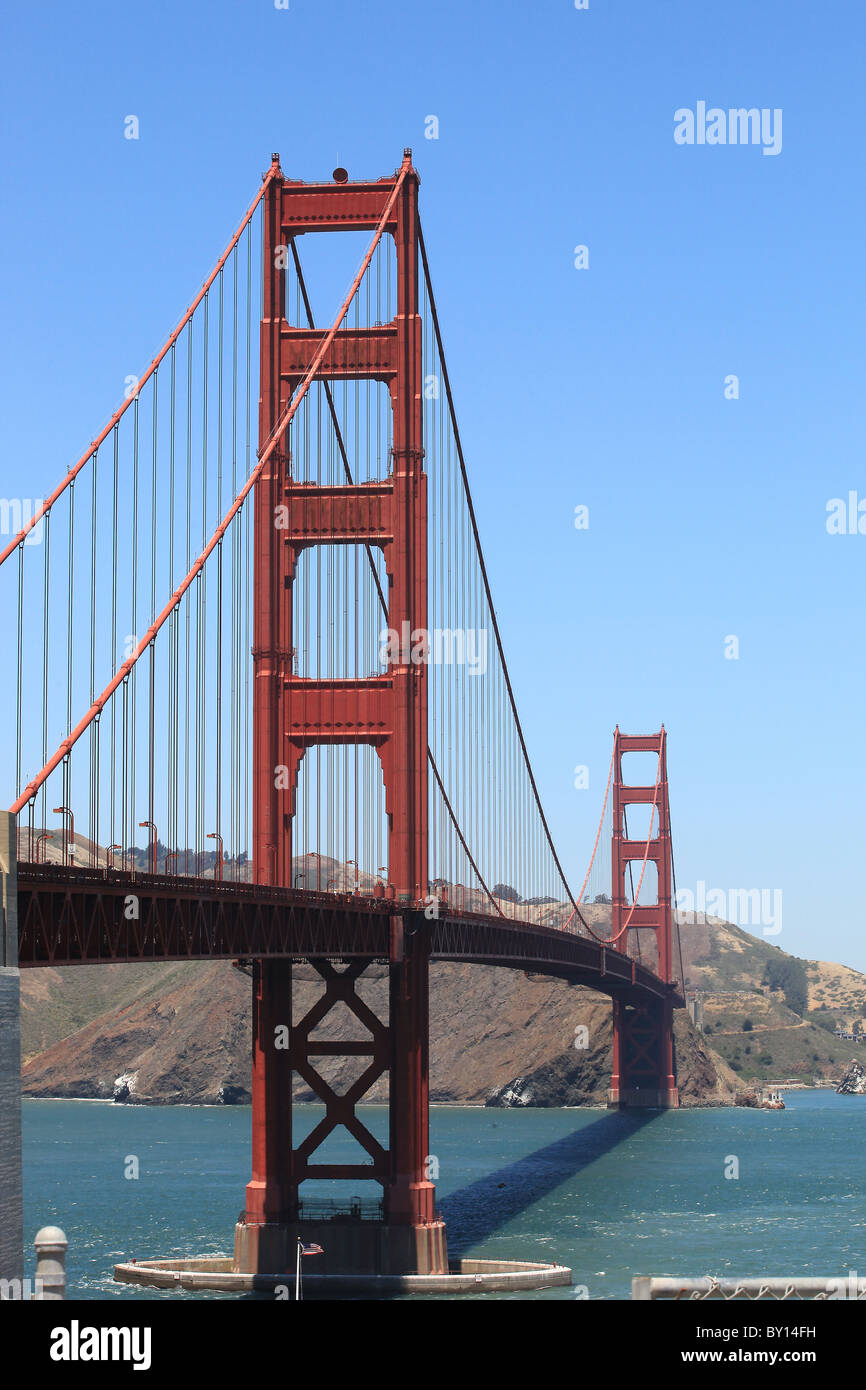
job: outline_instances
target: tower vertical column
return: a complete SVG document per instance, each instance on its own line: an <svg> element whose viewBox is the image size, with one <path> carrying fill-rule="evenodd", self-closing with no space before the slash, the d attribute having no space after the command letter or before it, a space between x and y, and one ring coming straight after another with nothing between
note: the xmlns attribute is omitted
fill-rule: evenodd
<svg viewBox="0 0 866 1390"><path fill-rule="evenodd" d="M291 598L283 581L287 561L275 521L285 479L286 459L279 446L271 455L254 489L253 679L253 870L256 883L287 884L291 877L291 826L276 785L276 769L285 762L282 725L283 681L290 662L291 632ZM281 180L273 178L263 199L263 314L260 331L259 448L265 446L288 402L280 368L280 339L286 295L286 273L277 251L281 243Z"/></svg>
<svg viewBox="0 0 866 1390"><path fill-rule="evenodd" d="M389 1132L390 1170L386 1212L390 1221L421 1227L435 1221L435 1187L428 1177L429 1141L429 1108L428 1051L429 1023L429 934L423 913L417 912L392 919L389 971L389 1014L391 1047Z"/></svg>
<svg viewBox="0 0 866 1390"><path fill-rule="evenodd" d="M418 179L413 170L404 180L398 200L394 235L397 266L396 371L391 384L393 411L393 511L395 531L390 560L389 626L396 632L427 633L427 505L422 442L422 352L421 323L418 307ZM394 688L393 736L382 766L390 784L391 820L389 839L389 875L400 900L417 900L427 895L427 667L425 661L391 667Z"/></svg>
<svg viewBox="0 0 866 1390"><path fill-rule="evenodd" d="M394 515L397 523L390 565L392 579L388 622L395 632L427 633L427 510L422 431L422 344L418 297L418 181L414 171L405 178L397 206L395 237L397 268L397 371L392 384ZM414 912L392 920L390 963L389 1020L391 1039L390 1098L390 1181L386 1199L388 1220L422 1229L434 1221L434 1188L426 1172L429 1152L429 926L422 913ZM417 902L428 893L427 664L420 662L391 669L394 683L393 737L382 759L386 783L390 783L389 874L399 900Z"/></svg>
<svg viewBox="0 0 866 1390"><path fill-rule="evenodd" d="M275 449L254 489L253 686L253 873L256 884L284 885L291 882L291 830L277 787L277 768L285 762L283 743L283 683L290 652L291 610L282 576L287 562L275 522L285 477L285 452ZM252 1177L246 1188L245 1219L236 1241L236 1261L241 1268L277 1267L282 1260L283 1224L293 1215L291 1071L286 1050L275 1047L276 1027L291 1024L292 978L291 961L263 959L253 962L252 1015ZM265 446L287 403L280 370L280 338L286 294L284 260L276 254L281 241L281 181L273 177L263 198L263 313L260 328L259 444Z"/></svg>
<svg viewBox="0 0 866 1390"><path fill-rule="evenodd" d="M284 959L264 959L253 962L252 1066L252 1177L246 1188L246 1222L256 1224L281 1223L297 1217L293 1170L291 1087L291 1054L288 1048L275 1046L277 1028L291 1025L292 962Z"/></svg>

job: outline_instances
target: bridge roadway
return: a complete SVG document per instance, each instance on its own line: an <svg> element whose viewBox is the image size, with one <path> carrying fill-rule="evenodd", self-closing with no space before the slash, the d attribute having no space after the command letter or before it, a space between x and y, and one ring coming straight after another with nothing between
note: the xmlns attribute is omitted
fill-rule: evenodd
<svg viewBox="0 0 866 1390"><path fill-rule="evenodd" d="M20 967L82 964L266 957L389 960L393 917L402 916L406 927L431 930L431 959L499 966L567 979L636 1005L669 996L674 990L651 971L613 948L572 932L455 908L442 902L438 918L428 921L421 904L358 894L334 894L192 877L143 874L19 861L17 880Z"/></svg>

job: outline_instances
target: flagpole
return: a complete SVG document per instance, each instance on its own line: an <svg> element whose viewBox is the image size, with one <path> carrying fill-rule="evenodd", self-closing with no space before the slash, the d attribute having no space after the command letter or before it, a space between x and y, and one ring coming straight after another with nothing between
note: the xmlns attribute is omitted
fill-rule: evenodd
<svg viewBox="0 0 866 1390"><path fill-rule="evenodd" d="M299 1237L297 1241L296 1266L296 1301L300 1301L301 1297L300 1287L301 1269L301 1257L302 1243Z"/></svg>

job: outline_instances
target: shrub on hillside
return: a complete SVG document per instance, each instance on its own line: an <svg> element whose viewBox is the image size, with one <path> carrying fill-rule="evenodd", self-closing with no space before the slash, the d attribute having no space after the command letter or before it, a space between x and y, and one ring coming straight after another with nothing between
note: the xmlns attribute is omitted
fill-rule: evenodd
<svg viewBox="0 0 866 1390"><path fill-rule="evenodd" d="M832 1034L837 1026L837 1021L834 1016L829 1013L824 1005L823 1008L811 1011L805 1016L809 1021Z"/></svg>

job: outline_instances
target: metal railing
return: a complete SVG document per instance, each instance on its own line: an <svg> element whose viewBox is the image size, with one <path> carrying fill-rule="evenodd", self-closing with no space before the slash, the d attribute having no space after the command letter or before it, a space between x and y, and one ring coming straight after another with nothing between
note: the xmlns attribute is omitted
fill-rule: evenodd
<svg viewBox="0 0 866 1390"><path fill-rule="evenodd" d="M298 1201L298 1220L303 1221L331 1221L336 1222L379 1221L383 1219L383 1204L379 1201L363 1201L356 1196L346 1201L335 1199L318 1199L314 1198Z"/></svg>
<svg viewBox="0 0 866 1390"><path fill-rule="evenodd" d="M786 1301L809 1300L866 1300L866 1280L852 1271L848 1275L817 1277L719 1279L713 1276L698 1278L682 1278L638 1276L632 1279L632 1300L675 1300L690 1301L715 1300L767 1300Z"/></svg>

